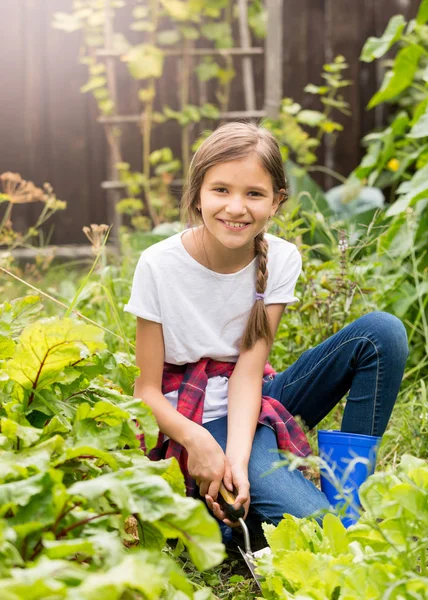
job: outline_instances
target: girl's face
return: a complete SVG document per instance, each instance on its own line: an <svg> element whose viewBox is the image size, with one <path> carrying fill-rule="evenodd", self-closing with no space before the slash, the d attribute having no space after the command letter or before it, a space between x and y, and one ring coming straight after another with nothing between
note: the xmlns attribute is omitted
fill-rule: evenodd
<svg viewBox="0 0 428 600"><path fill-rule="evenodd" d="M252 247L252 241L264 228L269 218L275 214L281 197L280 193L274 193L271 175L264 169L257 155L253 153L245 158L217 164L209 169L206 173L200 191L200 201L199 206L204 225L210 234L225 247L230 249Z"/></svg>

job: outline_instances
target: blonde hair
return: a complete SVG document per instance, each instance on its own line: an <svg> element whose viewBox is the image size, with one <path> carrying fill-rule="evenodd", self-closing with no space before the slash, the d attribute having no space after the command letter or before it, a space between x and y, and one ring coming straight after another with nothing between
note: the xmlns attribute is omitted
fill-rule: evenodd
<svg viewBox="0 0 428 600"><path fill-rule="evenodd" d="M206 172L216 164L244 158L253 153L257 154L263 167L271 176L274 193L278 193L282 189L287 191L287 183L284 171L281 154L277 142L272 134L264 128L251 123L231 122L219 127L204 141L196 152L191 162L184 190L181 207L183 220L193 226L203 221L198 208L200 200L200 192ZM241 350L250 350L259 339L265 339L270 346L273 338L264 301L260 299L255 301L249 316L244 334L241 340ZM258 264L256 279L256 294L265 294L268 277L267 260L268 245L262 230L254 239L254 246ZM283 193L279 203L278 208L287 200L287 193Z"/></svg>

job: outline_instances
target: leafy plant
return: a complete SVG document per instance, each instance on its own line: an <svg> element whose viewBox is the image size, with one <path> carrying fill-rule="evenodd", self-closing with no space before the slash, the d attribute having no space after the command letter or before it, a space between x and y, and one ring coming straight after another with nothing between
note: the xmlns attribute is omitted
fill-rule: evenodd
<svg viewBox="0 0 428 600"><path fill-rule="evenodd" d="M428 539L428 462L409 455L404 455L397 469L373 474L360 488L360 497L365 512L359 522L346 530L338 518L331 514L325 515L322 528L315 520L295 518L287 514L278 526L265 525L264 530L272 551L272 555L264 555L258 561L258 571L262 576L263 597L267 599L362 600L385 598L396 600L403 598L425 599L428 585L427 557Z"/></svg>
<svg viewBox="0 0 428 600"><path fill-rule="evenodd" d="M1 558L0 587L3 598L93 598L105 593L118 600L126 593L133 598L194 598L200 600L211 597L209 590L195 590L171 557L163 551L167 538L181 539L197 569L204 569L217 565L224 558L219 529L201 502L184 496L183 478L175 460L151 462L139 448L138 436L143 432L148 450L157 442L158 428L150 410L131 394L137 369L121 355L108 352L100 328L67 318L32 320L40 305L36 296L0 305L0 552Z"/></svg>

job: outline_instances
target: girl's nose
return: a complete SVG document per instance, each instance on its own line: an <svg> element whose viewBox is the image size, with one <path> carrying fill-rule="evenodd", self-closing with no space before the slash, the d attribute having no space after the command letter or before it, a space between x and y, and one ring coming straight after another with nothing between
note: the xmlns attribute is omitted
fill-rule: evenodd
<svg viewBox="0 0 428 600"><path fill-rule="evenodd" d="M225 209L228 214L232 214L241 215L245 213L247 209L246 210L246 205L245 200L240 196L238 195L230 198L229 197L229 201Z"/></svg>

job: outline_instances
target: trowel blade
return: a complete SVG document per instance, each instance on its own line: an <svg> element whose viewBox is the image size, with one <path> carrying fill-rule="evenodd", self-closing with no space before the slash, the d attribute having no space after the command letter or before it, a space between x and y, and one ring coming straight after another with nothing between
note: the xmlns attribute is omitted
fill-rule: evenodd
<svg viewBox="0 0 428 600"><path fill-rule="evenodd" d="M244 552L238 545L238 548L248 567L261 592L262 590L261 585L259 580L259 576L255 573L255 567L254 558L255 558L271 551L269 547L264 548L260 550L253 554Z"/></svg>

